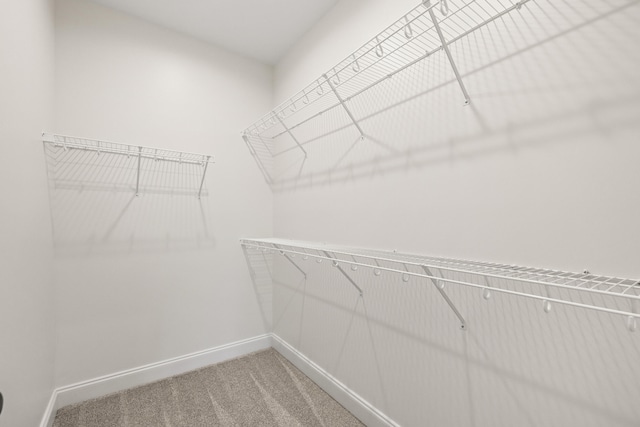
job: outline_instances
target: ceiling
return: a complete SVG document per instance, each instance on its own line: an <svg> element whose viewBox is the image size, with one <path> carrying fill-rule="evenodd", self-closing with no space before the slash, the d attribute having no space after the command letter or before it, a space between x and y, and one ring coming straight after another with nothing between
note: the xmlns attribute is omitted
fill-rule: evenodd
<svg viewBox="0 0 640 427"><path fill-rule="evenodd" d="M315 24L338 0L90 0L92 1L119 10L146 20L175 30L269 64L275 64L301 36Z"/></svg>

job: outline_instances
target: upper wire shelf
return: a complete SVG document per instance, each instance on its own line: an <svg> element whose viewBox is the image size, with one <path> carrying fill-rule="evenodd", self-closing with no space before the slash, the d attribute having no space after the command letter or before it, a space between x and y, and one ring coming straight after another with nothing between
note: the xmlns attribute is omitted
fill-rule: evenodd
<svg viewBox="0 0 640 427"><path fill-rule="evenodd" d="M370 269L376 277L385 272L400 275L403 282L408 282L414 278L426 279L436 287L460 321L462 330L466 327L466 321L445 292L449 285L479 289L484 299L489 300L493 293L523 297L540 301L544 312L550 312L554 304L565 305L625 316L627 328L632 332L637 329L637 321L640 316L640 281L636 280L596 275L588 272L574 273L493 263L383 251L277 239L241 239L241 245L250 250L279 253L305 274L302 262L310 259L329 261L332 266L337 268L362 295L362 290L349 274L361 267Z"/></svg>
<svg viewBox="0 0 640 427"><path fill-rule="evenodd" d="M353 134L361 139L367 138L366 126L362 123L362 114L350 103L364 93L408 68L441 51L445 53L453 75L460 88L465 104L472 102L448 46L454 43L480 28L513 11L518 10L531 0L449 0L433 1L425 0L304 88L253 123L242 132L242 136L265 178L270 185L277 183L278 179L273 172L273 159L291 151L298 151L303 159L302 169L308 155L307 145L335 132L326 132L326 128L312 122L334 109L344 113L338 129L346 125L354 129Z"/></svg>
<svg viewBox="0 0 640 427"><path fill-rule="evenodd" d="M71 136L43 133L43 141L47 150L47 164L54 183L61 188L121 189L134 190L137 197L144 189L153 192L189 193L201 197L208 165L213 162L213 157L208 155L112 142ZM168 175L171 179L156 179L160 175Z"/></svg>

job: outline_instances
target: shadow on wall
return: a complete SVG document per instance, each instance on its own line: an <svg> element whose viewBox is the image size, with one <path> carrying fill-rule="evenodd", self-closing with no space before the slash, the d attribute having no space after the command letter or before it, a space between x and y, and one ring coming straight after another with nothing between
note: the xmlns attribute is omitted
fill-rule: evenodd
<svg viewBox="0 0 640 427"><path fill-rule="evenodd" d="M57 256L81 256L97 254L117 254L138 252L173 251L213 248L216 244L211 219L212 208L206 187L198 199L198 193L204 170L202 165L141 159L139 182L137 156L76 149L45 143L44 147L47 166L55 251ZM139 183L139 193L136 197L136 184Z"/></svg>
<svg viewBox="0 0 640 427"><path fill-rule="evenodd" d="M250 274L251 279L264 324L268 331L272 331L273 284L273 252L269 251L250 251L242 244L242 248Z"/></svg>
<svg viewBox="0 0 640 427"><path fill-rule="evenodd" d="M507 295L494 295L485 301L482 291L447 285L445 291L468 322L468 330L461 331L456 317L431 283L421 278L401 279L401 275L384 272L378 277L367 267L348 273L363 290L363 297L328 262L296 261L306 274L306 278L282 256L275 259L273 330L279 336L399 424L409 426L438 425L474 426L637 426L640 409L635 403L640 397L640 367L635 361L640 353L640 335L627 330L622 317L568 306L556 306L547 314L540 302Z"/></svg>
<svg viewBox="0 0 640 427"><path fill-rule="evenodd" d="M599 2L588 0L534 0L450 44L451 52L471 97L471 105L463 107L464 99L446 56L441 50L346 101L364 133L363 139L339 103L323 111L320 117L297 126L291 131L307 153L305 157L286 131L266 152L255 154L267 169L273 164L273 190L280 191L337 183L418 168L544 144L572 143L587 138L607 144L640 138L640 85L637 78L640 55L637 45L640 25L640 3L636 0L615 0ZM457 13L456 20L474 20L471 12L463 7ZM445 36L452 40L456 28L444 27Z"/></svg>

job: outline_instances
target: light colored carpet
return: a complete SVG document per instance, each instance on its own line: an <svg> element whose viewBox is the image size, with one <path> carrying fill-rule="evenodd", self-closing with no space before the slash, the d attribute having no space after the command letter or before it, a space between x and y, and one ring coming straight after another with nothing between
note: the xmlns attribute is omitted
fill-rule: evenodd
<svg viewBox="0 0 640 427"><path fill-rule="evenodd" d="M357 419L272 348L263 351L150 384L138 387L100 398L61 408L56 415L54 427L137 427L164 426L171 427L234 426L364 426Z"/></svg>

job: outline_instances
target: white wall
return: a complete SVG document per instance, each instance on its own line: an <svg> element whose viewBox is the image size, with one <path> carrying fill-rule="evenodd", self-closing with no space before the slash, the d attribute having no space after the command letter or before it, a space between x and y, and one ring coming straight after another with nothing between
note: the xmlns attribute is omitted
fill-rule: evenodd
<svg viewBox="0 0 640 427"><path fill-rule="evenodd" d="M638 193L640 146L640 85L637 78L640 8L636 2L552 2L532 1L521 14L503 20L451 47L472 97L472 107L464 107L455 81L361 123L367 133L402 153L395 162L381 154L367 169L358 163L367 159L349 156L341 163L366 172L346 177L327 166L326 180L319 174L292 189L274 194L274 235L284 238L318 241L505 263L640 278L640 198ZM287 264L281 264L274 293L274 331L402 425L634 425L640 417L635 401L640 397L640 372L635 361L640 354L640 337L625 330L623 319L563 308L551 316L541 316L539 304L504 297L487 305L472 291L450 290L471 328L463 334L436 293L417 283L401 292L392 278L379 282L359 271L356 278L366 294L360 301L340 276L309 264L311 278L305 283ZM280 102L306 85L419 2L343 0L277 64L275 76L275 98ZM365 110L412 87L429 88L429 79L450 71L441 52L384 85L374 96L351 100L352 108Z"/></svg>
<svg viewBox="0 0 640 427"><path fill-rule="evenodd" d="M58 346L55 384L61 386L262 334L267 330L237 239L247 235L270 235L272 231L272 196L238 134L240 130L271 103L271 68L129 16L80 0L59 0L56 5L56 133L214 155L216 163L209 166L205 183L205 194L199 202L194 194L144 193L136 198L131 191L95 191L81 186L82 163L94 161L87 156L68 167L79 173L66 175L71 181L67 189L53 188L51 198L54 228ZM99 177L107 184L120 179L114 170ZM142 175L141 180L153 180L161 186L161 178Z"/></svg>
<svg viewBox="0 0 640 427"><path fill-rule="evenodd" d="M636 218L640 212L640 200L635 187L640 173L633 163L640 150L633 137L637 136L638 81L633 77L639 54L629 46L636 38L637 5L547 41L550 35L576 26L562 23L547 24L538 7L528 19L505 22L452 47L462 73L468 73L466 81L473 107L461 108L462 96L454 82L414 102L362 124L366 132L398 150L407 150L407 140L418 143L410 146L411 167L405 157L387 166L380 155L378 169L371 168L359 178L346 179L335 173L332 185L313 185L305 190L278 193L275 206L275 231L278 236L394 248L491 261L581 271L586 268L598 273L632 277L639 276ZM341 1L324 20L304 37L276 67L275 101L283 102L415 5L415 1L389 2ZM445 58L438 56L417 71L410 70L397 85L389 84L389 91L406 91L411 85L423 87L419 80L432 78L429 67L448 72ZM586 18L574 20L576 24L601 15L595 11L608 10L601 1L581 0L574 8ZM319 206L333 206L338 214L313 222ZM540 44L510 58L500 60L502 52L508 53L510 43L522 49ZM342 160L343 167L363 160L355 155ZM592 48L604 53L601 58L586 54ZM509 27L529 22L529 29ZM363 103L375 104L378 100L367 97ZM419 149L433 149L431 158ZM483 70L474 70L491 62L496 63ZM565 5L556 15L571 9ZM545 0L534 3L549 7ZM356 217L360 227L351 226ZM628 1L612 3L619 7ZM483 133L480 123L489 128ZM620 25L626 31L614 31ZM378 96L390 96L382 90Z"/></svg>
<svg viewBox="0 0 640 427"><path fill-rule="evenodd" d="M34 426L39 422L53 389L54 342L54 290L51 278L52 266L51 224L49 215L44 158L40 133L53 122L53 82L54 56L53 45L53 4L49 1L30 0L17 2L4 2L0 16L0 133L3 149L0 158L0 327L0 389L5 399L5 407L0 419L0 426Z"/></svg>

